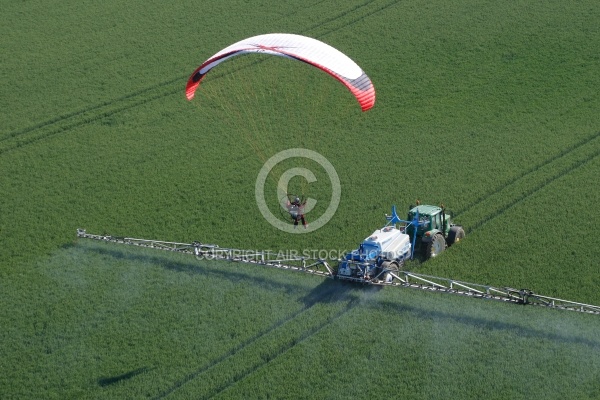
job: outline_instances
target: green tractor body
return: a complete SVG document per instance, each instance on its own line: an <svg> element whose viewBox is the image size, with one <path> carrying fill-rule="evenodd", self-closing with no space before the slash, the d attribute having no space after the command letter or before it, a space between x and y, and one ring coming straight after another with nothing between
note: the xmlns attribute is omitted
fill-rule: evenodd
<svg viewBox="0 0 600 400"><path fill-rule="evenodd" d="M418 217L418 224L411 224L406 227L406 233L411 236L411 240L415 245L414 254L421 253L425 259L437 256L448 247L458 242L465 237L464 229L460 226L452 223L452 215L446 212L444 207L428 205L418 205L410 208L407 220L412 221Z"/></svg>

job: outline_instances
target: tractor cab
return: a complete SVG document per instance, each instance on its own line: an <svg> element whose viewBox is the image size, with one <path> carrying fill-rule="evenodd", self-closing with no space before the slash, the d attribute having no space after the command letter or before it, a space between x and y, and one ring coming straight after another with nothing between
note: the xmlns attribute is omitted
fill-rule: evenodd
<svg viewBox="0 0 600 400"><path fill-rule="evenodd" d="M426 237L427 232L434 231L442 232L445 237L448 233L450 228L450 223L451 217L445 213L445 209L439 206L427 205L417 205L409 210L407 221L413 221L418 214L419 223L417 227L417 237L421 238ZM407 231L411 236L414 232L414 226L410 225L407 229Z"/></svg>
<svg viewBox="0 0 600 400"><path fill-rule="evenodd" d="M405 231L409 235L414 244L415 250L424 255L425 259L437 256L448 247L464 238L465 234L462 227L452 223L452 215L446 213L444 206L423 205L419 204L417 206L413 206L409 209Z"/></svg>

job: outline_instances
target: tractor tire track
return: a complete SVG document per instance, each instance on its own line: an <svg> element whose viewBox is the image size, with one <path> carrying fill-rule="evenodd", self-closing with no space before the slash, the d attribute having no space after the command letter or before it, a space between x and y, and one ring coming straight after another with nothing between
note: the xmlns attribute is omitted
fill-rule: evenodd
<svg viewBox="0 0 600 400"><path fill-rule="evenodd" d="M560 152L553 156L532 167L517 175L502 185L486 193L475 200L464 208L459 210L455 214L456 217L466 213L477 206L481 203L500 193L502 191L513 185L519 181L551 164L556 161L570 154L592 142L594 140L600 137L600 130L594 134L564 149Z"/></svg>
<svg viewBox="0 0 600 400"><path fill-rule="evenodd" d="M63 114L54 118L20 129L8 133L0 136L0 156L51 137L137 107L148 103L183 91L183 85L188 75L173 78L124 95L113 100L107 101ZM304 33L333 24L376 2L378 0L369 0L339 13L335 16L327 19L302 31ZM319 38L340 30L397 4L401 0L396 0L374 10L370 11L339 26L328 29L323 33L314 36ZM168 88L165 92L155 94L151 93L162 88ZM249 68L254 64L250 64L242 68ZM216 75L214 80L223 76Z"/></svg>
<svg viewBox="0 0 600 400"><path fill-rule="evenodd" d="M352 310L359 302L359 300L355 298L350 301L344 308L340 310L323 323L306 331L295 340L288 345L282 346L274 355L264 359L262 363L258 364L244 373L238 374L233 381L233 382L222 385L213 393L208 398L215 397L231 387L236 385L247 377L258 371L266 365L280 356L286 353L297 345L310 338L324 329L338 319L342 317Z"/></svg>
<svg viewBox="0 0 600 400"><path fill-rule="evenodd" d="M334 23L342 19L347 16L352 14L365 7L367 7L378 0L368 0L360 4L352 6L352 7L333 16L313 25L302 31L304 33L308 33L312 31L320 28L325 27L329 24ZM325 35L324 33L320 35Z"/></svg>
<svg viewBox="0 0 600 400"><path fill-rule="evenodd" d="M211 362L186 375L185 377L173 384L173 385L157 395L153 399L158 400L166 397L209 370L226 361L259 340L263 337L268 335L285 324L297 318L314 306L314 305L307 306L299 310L288 317L277 322L269 327L265 330L251 337L239 344Z"/></svg>
<svg viewBox="0 0 600 400"><path fill-rule="evenodd" d="M58 134L66 132L114 115L137 107L159 99L179 93L181 89L177 88L176 91L172 89L168 91L137 99L137 95L133 96L127 96L121 99L98 106L90 107L90 111L82 111L74 113L69 117L63 118L54 122L42 124L37 128L30 129L20 135L13 135L0 141L0 156L23 147L33 144L41 140L50 138ZM133 99L133 101L111 109L110 107L117 103L124 102ZM154 89L158 86L156 86L144 91L144 93ZM52 127L49 131L44 131L48 127Z"/></svg>
<svg viewBox="0 0 600 400"><path fill-rule="evenodd" d="M226 366L227 363L235 363L235 357L242 357L245 351L251 351L253 347L261 347L260 340L268 340L268 337L276 334L278 330L283 328L287 325L293 324L299 318L308 313L313 309L315 305L331 297L331 293L323 291L302 308L288 317L277 322L265 330L244 341L224 354L220 357L190 373L153 398L156 400L163 399L200 377L210 373L221 367ZM302 332L298 335L296 339L292 339L287 343L282 344L273 356L262 356L260 362L234 377L233 382L229 381L218 385L215 393L205 396L210 397L230 386L241 379L299 343L313 335L347 312L352 308L347 305L344 309L316 326ZM353 304L356 300L354 299L349 302Z"/></svg>
<svg viewBox="0 0 600 400"><path fill-rule="evenodd" d="M594 146L594 140L600 140L600 132L597 133L564 150L564 151L542 163L534 167L512 180L508 183L488 194L465 209L461 214L474 209L478 206L493 200L494 196L499 196L504 191L518 190L520 186L527 186L527 189L521 191L519 195L515 196L508 195L506 200L497 202L500 204L488 208L492 211L477 219L476 222L465 229L468 234L475 231L497 217L501 216L508 210L540 191L557 180L566 176L600 156L600 142ZM547 172L545 170L551 168L555 164L570 158L575 158L570 161L565 161L566 165L558 168L556 172L551 171ZM586 152L583 154L577 154L577 151ZM543 176L537 177L537 173ZM534 180L538 180L537 184Z"/></svg>
<svg viewBox="0 0 600 400"><path fill-rule="evenodd" d="M31 126L10 132L4 135L5 136L0 135L0 143L15 137L37 130L45 128L52 125L90 112L101 108L109 106L112 104L128 100L132 98L137 97L155 89L173 84L185 78L180 77L150 86L128 94L124 95L113 100L107 101L78 110L67 113L45 121L35 124Z"/></svg>
<svg viewBox="0 0 600 400"><path fill-rule="evenodd" d="M397 0L384 4L373 10L360 10L365 12L364 14L357 17L353 14L357 11L363 8L367 7L376 2L376 0L371 0L354 7L337 15L337 16L318 24L314 25L306 30L308 32L324 27L326 28L324 32L315 35L315 37L320 38L324 37L348 27L386 10L389 8L394 6L403 0ZM353 18L337 27L327 28L327 24L337 22L347 16L351 16Z"/></svg>

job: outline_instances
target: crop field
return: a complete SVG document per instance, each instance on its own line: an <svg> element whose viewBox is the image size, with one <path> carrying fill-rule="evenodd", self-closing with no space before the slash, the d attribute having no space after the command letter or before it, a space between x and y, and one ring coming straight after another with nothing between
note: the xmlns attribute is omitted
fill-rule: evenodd
<svg viewBox="0 0 600 400"><path fill-rule="evenodd" d="M75 239L77 227L95 233L182 242L198 241L245 249L347 251L382 224L393 203L403 212L418 199L428 204L444 203L467 232L466 239L435 259L407 265L416 272L490 285L530 289L541 294L600 306L600 246L596 245L600 220L600 3L591 0L538 2L350 0L343 2L154 1L2 1L0 32L0 122L0 399L377 398L600 399L600 319L596 316L394 288L374 289L263 267L194 259L188 256ZM255 181L265 161L281 150L304 147L322 154L335 168L341 183L341 202L331 220L317 231L299 235L281 232L262 217L255 200ZM352 95L337 81L307 65L282 58L250 55L225 62L208 75L191 103L185 99L185 82L197 66L220 49L246 37L271 32L297 33L324 41L353 58L370 77L378 93L375 108L363 114ZM313 215L322 214L332 194L325 172L311 160L285 161L274 170L265 192L275 192L277 174L297 166L313 171L317 181L290 180L291 188L318 200ZM274 208L279 200L272 194L265 200Z"/></svg>

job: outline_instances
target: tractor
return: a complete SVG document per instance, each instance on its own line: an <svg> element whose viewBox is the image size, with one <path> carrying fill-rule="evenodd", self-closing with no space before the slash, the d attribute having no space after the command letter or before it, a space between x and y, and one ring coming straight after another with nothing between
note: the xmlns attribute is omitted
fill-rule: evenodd
<svg viewBox="0 0 600 400"><path fill-rule="evenodd" d="M448 247L465 237L465 233L462 227L451 222L451 215L446 213L444 206L420 205L410 207L407 220L403 220L398 217L395 206L392 207L392 216L385 215L388 222L384 227L375 231L360 244L358 248L346 254L339 264L336 275L338 279L367 283L390 283L403 266L406 260L414 258L415 254L421 253L426 260L432 257L436 257Z"/></svg>
<svg viewBox="0 0 600 400"><path fill-rule="evenodd" d="M392 211L393 215L388 219L405 223L404 232L410 236L413 249L413 255L417 254L421 254L425 260L437 256L448 247L462 240L465 236L465 232L462 226L453 223L451 214L446 212L444 205L439 206L427 205L418 204L410 207L406 221L402 221L395 217L395 207Z"/></svg>

